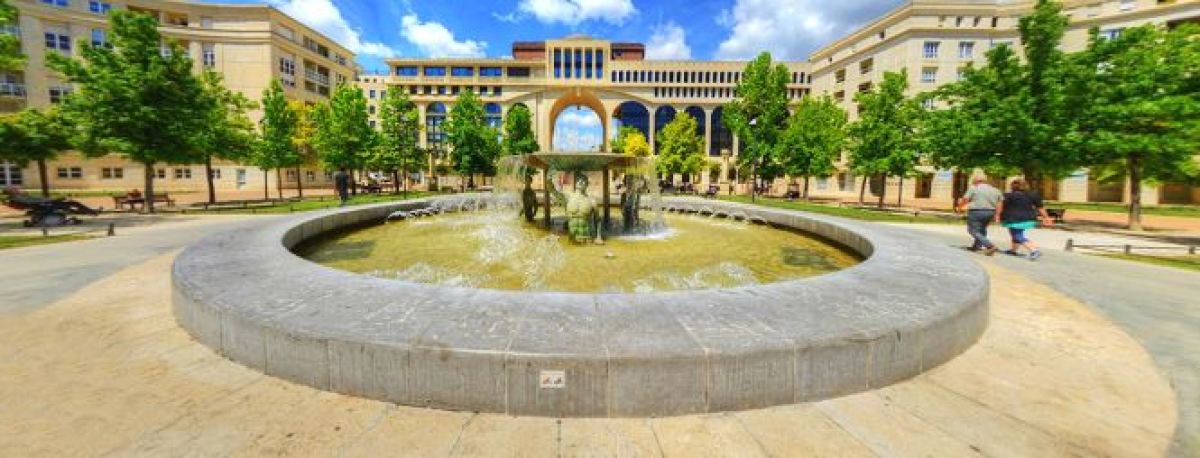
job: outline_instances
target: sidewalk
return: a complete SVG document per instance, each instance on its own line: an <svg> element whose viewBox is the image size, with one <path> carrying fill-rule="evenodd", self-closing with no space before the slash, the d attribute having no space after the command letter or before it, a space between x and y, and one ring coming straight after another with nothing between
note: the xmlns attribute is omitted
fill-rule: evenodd
<svg viewBox="0 0 1200 458"><path fill-rule="evenodd" d="M1132 245L1136 254L1159 256L1184 255L1188 253L1189 246L1200 245L1200 236L1148 237L1141 235L1126 235L1107 231L1101 232L1078 228L1053 228L1051 229L1039 229L1029 232L1030 237L1041 249L1049 251L1066 251L1068 239L1073 241L1075 252L1095 254L1105 253L1109 254L1122 252L1123 245ZM914 224L890 223L896 225L951 236L961 236L961 246L965 247L970 245L972 240L966 231L966 225ZM1000 249L1007 249L1010 245L1009 237L1005 228L993 224L989 229L989 237ZM1102 249L1080 247L1080 245L1111 245ZM1151 249L1138 251L1138 247Z"/></svg>

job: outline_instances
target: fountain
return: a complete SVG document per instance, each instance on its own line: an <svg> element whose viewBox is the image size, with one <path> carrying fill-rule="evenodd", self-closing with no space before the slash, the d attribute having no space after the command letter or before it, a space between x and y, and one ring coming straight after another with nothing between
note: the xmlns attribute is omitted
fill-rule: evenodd
<svg viewBox="0 0 1200 458"><path fill-rule="evenodd" d="M519 415L641 417L738 410L818 400L885 386L933 368L968 349L987 327L989 282L983 270L958 251L928 242L901 229L812 214L722 201L658 196L649 160L611 154L541 153L503 159L495 193L448 195L298 214L256 227L212 236L181 252L173 267L173 309L178 322L198 341L229 358L273 376L327 390L408 405ZM609 189L614 174L621 179L618 195Z"/></svg>

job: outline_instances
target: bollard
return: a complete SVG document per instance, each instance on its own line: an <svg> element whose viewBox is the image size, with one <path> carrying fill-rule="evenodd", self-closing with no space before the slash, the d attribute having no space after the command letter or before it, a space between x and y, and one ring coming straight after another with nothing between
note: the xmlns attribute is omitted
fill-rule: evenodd
<svg viewBox="0 0 1200 458"><path fill-rule="evenodd" d="M1124 254L1127 255L1131 255L1132 253L1132 245L1127 244L1125 245L1124 246Z"/></svg>
<svg viewBox="0 0 1200 458"><path fill-rule="evenodd" d="M1068 238L1065 246L1064 251L1070 252L1073 251L1074 247L1074 243L1073 238Z"/></svg>
<svg viewBox="0 0 1200 458"><path fill-rule="evenodd" d="M107 232L107 236L112 237L110 236L115 236L115 223L110 222L108 225Z"/></svg>

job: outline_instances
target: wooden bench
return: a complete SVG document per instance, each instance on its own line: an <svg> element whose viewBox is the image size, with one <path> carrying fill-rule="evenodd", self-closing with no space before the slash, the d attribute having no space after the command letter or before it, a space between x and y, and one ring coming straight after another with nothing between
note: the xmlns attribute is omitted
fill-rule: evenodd
<svg viewBox="0 0 1200 458"><path fill-rule="evenodd" d="M1051 217L1056 224L1063 224L1064 222L1066 212L1066 208L1046 208L1047 215Z"/></svg>

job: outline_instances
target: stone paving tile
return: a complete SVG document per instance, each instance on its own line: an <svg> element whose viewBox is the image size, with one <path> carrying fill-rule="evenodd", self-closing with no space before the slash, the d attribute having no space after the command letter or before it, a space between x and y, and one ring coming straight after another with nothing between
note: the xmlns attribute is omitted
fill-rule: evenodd
<svg viewBox="0 0 1200 458"><path fill-rule="evenodd" d="M452 412L400 406L319 391L263 375L219 357L171 325L168 267L172 257L167 255L120 272L50 306L0 321L0 456L501 456L967 456L978 454L993 456L1161 456L1169 446L1176 408L1170 387L1141 347L1117 327L1084 306L1006 269L990 267L994 289L991 327L979 344L954 360L919 377L883 389L822 402L733 413L649 419L555 419Z"/></svg>

